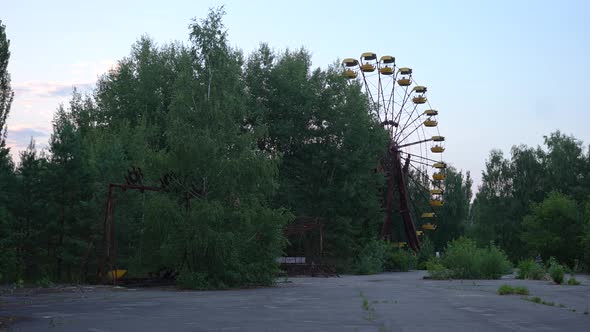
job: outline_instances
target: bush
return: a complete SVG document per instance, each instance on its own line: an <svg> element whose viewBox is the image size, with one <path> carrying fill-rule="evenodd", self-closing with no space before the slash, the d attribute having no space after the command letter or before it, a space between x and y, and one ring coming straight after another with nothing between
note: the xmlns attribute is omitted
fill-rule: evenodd
<svg viewBox="0 0 590 332"><path fill-rule="evenodd" d="M426 263L432 258L435 256L435 250L433 242L427 237L422 241L420 251L418 252L417 261L417 268L420 269L427 269Z"/></svg>
<svg viewBox="0 0 590 332"><path fill-rule="evenodd" d="M487 249L478 249L479 256L479 266L477 270L479 272L473 277L477 278L492 279L499 279L502 275L510 272L511 265L505 253L494 245L490 245Z"/></svg>
<svg viewBox="0 0 590 332"><path fill-rule="evenodd" d="M543 267L538 264L532 259L526 259L528 260L523 260L519 262L517 266L518 270L517 279L523 279L542 280L545 276L546 273Z"/></svg>
<svg viewBox="0 0 590 332"><path fill-rule="evenodd" d="M387 271L397 271L406 272L412 269L416 269L417 259L413 252L403 249L394 249L387 253L386 259L384 263L384 269Z"/></svg>
<svg viewBox="0 0 590 332"><path fill-rule="evenodd" d="M425 263L426 268L431 279L436 279L440 280L452 278L452 272L444 266L439 258L434 257Z"/></svg>
<svg viewBox="0 0 590 332"><path fill-rule="evenodd" d="M378 240L370 240L361 251L357 257L356 266L356 272L363 275L370 274L374 274L378 273L383 272L386 258L387 255L390 250L390 244L384 241Z"/></svg>
<svg viewBox="0 0 590 332"><path fill-rule="evenodd" d="M449 278L464 279L497 279L503 274L508 273L511 266L505 253L491 244L488 248L478 248L473 240L461 237L451 242L447 245L444 257L440 261L442 268L451 271L443 274L449 274ZM430 266L429 271L433 270L440 277L442 270L439 266Z"/></svg>
<svg viewBox="0 0 590 332"><path fill-rule="evenodd" d="M564 280L565 272L565 271L564 267L557 262L554 257L551 257L549 261L549 274L551 278L554 282L558 284L562 284Z"/></svg>

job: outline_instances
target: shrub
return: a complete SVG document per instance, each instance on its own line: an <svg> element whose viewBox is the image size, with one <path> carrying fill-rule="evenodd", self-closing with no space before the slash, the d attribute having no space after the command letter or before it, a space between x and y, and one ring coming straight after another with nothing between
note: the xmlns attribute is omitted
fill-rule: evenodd
<svg viewBox="0 0 590 332"><path fill-rule="evenodd" d="M391 245L384 241L378 240L370 240L365 246L358 255L356 265L356 272L359 274L373 274L383 272L386 256Z"/></svg>
<svg viewBox="0 0 590 332"><path fill-rule="evenodd" d="M563 283L564 279L565 271L564 267L557 262L554 257L551 257L549 261L549 274L552 279L555 283L559 284Z"/></svg>
<svg viewBox="0 0 590 332"><path fill-rule="evenodd" d="M499 279L502 275L510 272L511 265L505 253L494 245L491 245L487 248L478 250L480 258L478 263L480 264L477 269L478 275L473 276L477 278L492 279Z"/></svg>
<svg viewBox="0 0 590 332"><path fill-rule="evenodd" d="M426 264L429 260L435 256L435 250L433 242L427 237L422 241L420 251L418 252L417 259L417 268L420 269L427 269Z"/></svg>
<svg viewBox="0 0 590 332"><path fill-rule="evenodd" d="M437 279L439 280L452 278L452 272L444 266L439 258L434 257L425 263L426 268L431 279Z"/></svg>
<svg viewBox="0 0 590 332"><path fill-rule="evenodd" d="M451 270L454 278L463 279L472 278L476 278L478 262L478 248L473 240L461 237L458 239L454 240L447 244L447 247L442 262L445 267Z"/></svg>
<svg viewBox="0 0 590 332"><path fill-rule="evenodd" d="M539 265L532 259L526 259L528 260L523 260L518 263L518 270L517 279L525 279L540 280L544 278L546 273L543 267Z"/></svg>
<svg viewBox="0 0 590 332"><path fill-rule="evenodd" d="M444 257L440 261L442 268L432 264L429 269L429 274L431 270L440 277L443 269L449 270L449 272L442 273L450 278L463 279L497 279L503 274L507 273L511 266L505 253L491 244L488 248L478 248L473 240L461 237L451 242L447 245Z"/></svg>
<svg viewBox="0 0 590 332"><path fill-rule="evenodd" d="M384 267L386 271L397 271L406 272L412 269L416 268L416 264L417 260L416 256L408 250L402 249L394 249L387 253L386 259L384 263Z"/></svg>

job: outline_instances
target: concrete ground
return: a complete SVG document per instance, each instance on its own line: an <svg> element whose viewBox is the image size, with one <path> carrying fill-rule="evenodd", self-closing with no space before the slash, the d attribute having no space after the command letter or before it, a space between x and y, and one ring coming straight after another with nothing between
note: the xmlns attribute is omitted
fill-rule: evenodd
<svg viewBox="0 0 590 332"><path fill-rule="evenodd" d="M424 271L405 273L389 273L367 276L343 276L339 278L293 278L272 288L219 291L179 291L171 289L134 289L103 287L76 287L34 293L20 291L0 296L0 317L10 317L13 321L9 331L257 331L475 331L590 331L590 278L580 275L581 286L554 285L547 281L500 280L450 281L423 280ZM495 293L501 284L527 286L531 297L537 296L547 302L554 302L553 306L530 302L517 295L501 296Z"/></svg>

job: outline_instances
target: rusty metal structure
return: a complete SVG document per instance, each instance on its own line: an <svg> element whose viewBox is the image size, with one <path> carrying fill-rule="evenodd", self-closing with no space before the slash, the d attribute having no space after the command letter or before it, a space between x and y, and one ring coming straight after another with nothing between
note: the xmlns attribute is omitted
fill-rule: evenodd
<svg viewBox="0 0 590 332"><path fill-rule="evenodd" d="M113 284L117 284L120 274L116 271L121 271L117 268L116 251L117 247L116 244L114 214L115 201L114 190L119 189L123 191L132 190L136 190L140 192L150 191L159 192L167 190L169 180L169 176L164 176L160 181L160 186L149 186L143 184L143 173L140 167L131 167L128 171L125 177L126 183L122 184L109 184L107 193L107 197L105 207L104 219L100 227L103 232L101 250L98 259L98 280L104 284L109 279Z"/></svg>

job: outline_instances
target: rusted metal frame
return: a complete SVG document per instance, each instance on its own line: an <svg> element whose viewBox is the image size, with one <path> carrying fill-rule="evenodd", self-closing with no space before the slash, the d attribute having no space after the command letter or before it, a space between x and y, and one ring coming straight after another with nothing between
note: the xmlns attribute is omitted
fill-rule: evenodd
<svg viewBox="0 0 590 332"><path fill-rule="evenodd" d="M159 187L138 185L132 184L109 184L109 187L107 195L107 200L105 210L105 218L103 224L103 245L104 261L100 264L99 275L99 280L104 283L107 275L106 268L110 271L116 270L116 251L115 224L113 219L114 207L113 188L119 188L126 192L127 189L143 191L163 191L165 188ZM115 272L112 276L113 285L117 285L117 277Z"/></svg>
<svg viewBox="0 0 590 332"><path fill-rule="evenodd" d="M394 172L393 176L397 185L396 187L400 197L400 214L401 214L407 239L411 248L416 251L420 248L419 241L416 234L416 230L413 222L409 207L407 194L403 171L407 167L402 166L401 161L400 152L396 146L393 146L392 156L393 154L393 168Z"/></svg>

